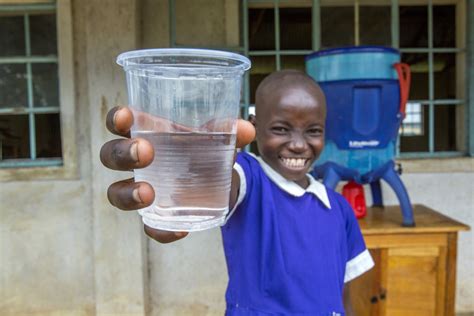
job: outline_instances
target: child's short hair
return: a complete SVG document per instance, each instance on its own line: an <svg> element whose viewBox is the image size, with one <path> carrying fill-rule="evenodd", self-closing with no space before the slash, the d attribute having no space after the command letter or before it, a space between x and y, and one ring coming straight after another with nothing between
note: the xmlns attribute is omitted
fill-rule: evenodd
<svg viewBox="0 0 474 316"><path fill-rule="evenodd" d="M292 69L288 69L284 70L276 71L265 77L258 86L256 91L255 100L258 110L258 105L265 101L268 95L273 95L279 91L284 91L285 89L297 86L302 87L311 92L317 99L325 101L324 93L315 80L304 72Z"/></svg>

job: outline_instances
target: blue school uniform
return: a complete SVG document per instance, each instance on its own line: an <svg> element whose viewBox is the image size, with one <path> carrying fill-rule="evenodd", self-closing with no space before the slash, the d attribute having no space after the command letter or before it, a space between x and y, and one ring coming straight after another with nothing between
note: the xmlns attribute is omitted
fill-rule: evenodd
<svg viewBox="0 0 474 316"><path fill-rule="evenodd" d="M239 153L234 168L240 176L240 188L237 205L230 213L226 223L221 229L229 277L229 281L226 293L227 310L225 315L313 315L344 315L343 298L343 289L344 283L362 274L373 266L373 261L366 247L356 219L350 206L341 195L325 187L308 175L310 185L305 189L284 178L258 157L245 153Z"/></svg>

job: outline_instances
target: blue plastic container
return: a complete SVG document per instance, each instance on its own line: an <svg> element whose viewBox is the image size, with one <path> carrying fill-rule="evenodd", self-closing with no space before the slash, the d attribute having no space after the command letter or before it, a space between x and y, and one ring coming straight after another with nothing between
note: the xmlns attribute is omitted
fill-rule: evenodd
<svg viewBox="0 0 474 316"><path fill-rule="evenodd" d="M307 73L315 79L320 85L325 94L328 107L326 133L326 145L323 153L316 163L316 167L329 161L356 171L360 176L357 180L361 183L361 176L383 165L394 158L395 150L395 143L401 119L400 110L400 89L397 74L392 65L401 61L397 50L390 48L367 46L326 50L309 55L306 60Z"/></svg>
<svg viewBox="0 0 474 316"><path fill-rule="evenodd" d="M326 132L326 146L321 156L316 162L313 173L316 177L322 178L325 185L334 189L339 181L355 181L361 184L370 184L374 205L383 206L381 191L380 180L385 180L395 192L399 200L403 217L403 226L414 226L413 210L406 190L394 166L395 148L398 130L403 117L410 84L410 71L408 65L400 63L400 56L397 50L391 48L369 46L325 50L311 54L306 59L306 72L319 83L326 96L327 109Z"/></svg>

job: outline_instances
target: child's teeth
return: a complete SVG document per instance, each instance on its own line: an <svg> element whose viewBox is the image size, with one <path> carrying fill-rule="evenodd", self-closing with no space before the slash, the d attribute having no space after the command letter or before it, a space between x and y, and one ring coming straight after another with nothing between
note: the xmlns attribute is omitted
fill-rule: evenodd
<svg viewBox="0 0 474 316"><path fill-rule="evenodd" d="M305 159L286 158L285 159L284 157L283 161L287 166L292 167L303 167L305 162Z"/></svg>

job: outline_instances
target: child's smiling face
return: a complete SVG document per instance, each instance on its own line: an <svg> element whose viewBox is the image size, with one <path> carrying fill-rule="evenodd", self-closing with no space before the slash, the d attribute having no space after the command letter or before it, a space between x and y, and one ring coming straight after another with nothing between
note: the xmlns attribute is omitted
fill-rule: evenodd
<svg viewBox="0 0 474 316"><path fill-rule="evenodd" d="M313 163L319 156L324 146L324 130L326 114L325 97L317 85L305 82L301 85L294 81L280 86L276 89L265 89L257 100L257 109L256 124L258 149L263 160L286 179L293 181L303 187L308 187L308 180L306 174Z"/></svg>

